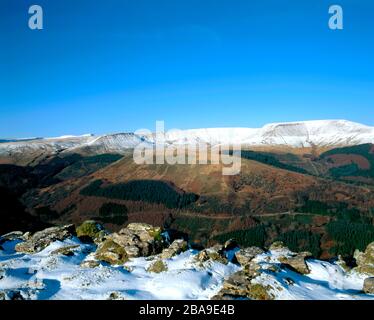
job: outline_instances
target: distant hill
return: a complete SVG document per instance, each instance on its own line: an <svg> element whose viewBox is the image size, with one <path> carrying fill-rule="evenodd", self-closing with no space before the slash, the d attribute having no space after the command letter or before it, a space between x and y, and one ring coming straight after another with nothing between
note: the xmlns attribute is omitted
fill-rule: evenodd
<svg viewBox="0 0 374 320"><path fill-rule="evenodd" d="M244 147L264 147L279 146L295 148L326 147L330 148L370 143L374 142L374 128L345 120L321 120L319 121L306 121L268 124L260 128L208 128L166 132L165 139L166 144L187 144L206 143L214 145L233 143L242 145ZM155 142L155 134L148 134L142 135L131 133L117 133L98 136L91 135L75 136L66 136L51 138L24 140L3 141L0 145L0 157L6 158L9 163L25 165L44 158L49 155L55 155L61 153L78 153L88 155L108 153L125 153L141 143L152 147Z"/></svg>

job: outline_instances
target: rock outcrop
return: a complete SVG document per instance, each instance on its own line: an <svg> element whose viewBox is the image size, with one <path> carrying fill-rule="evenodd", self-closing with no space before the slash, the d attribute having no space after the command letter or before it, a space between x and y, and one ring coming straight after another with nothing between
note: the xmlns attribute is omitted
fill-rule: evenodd
<svg viewBox="0 0 374 320"><path fill-rule="evenodd" d="M312 256L311 253L307 252L303 252L294 255L290 257L288 256L283 256L279 257L279 261L287 267L288 267L296 271L301 274L309 274L310 272L309 268L306 262L306 259Z"/></svg>
<svg viewBox="0 0 374 320"><path fill-rule="evenodd" d="M108 234L101 225L93 221L86 221L76 229L73 225L49 228L32 234L17 231L1 236L0 242L7 249L0 254L22 259L33 262L24 269L32 276L42 258L46 259L39 269L39 274L43 274L45 265L54 270L55 265L67 263L79 264L81 274L100 274L105 278L107 273L117 278L121 272L130 278L147 273L145 279L173 279L175 270L201 273L202 284L209 277L214 280L214 288L222 284L221 290L211 299L218 300L238 299L267 300L280 299L292 297L309 297L310 292L305 293L301 292L309 289L310 280L313 276L307 276L310 272L309 265L314 275L316 261L308 264L306 260L312 256L309 252L293 253L281 241L271 245L268 252L256 247L239 248L235 240L229 240L223 245L218 245L198 251L189 250L188 242L181 239L175 240L168 246L168 237L163 234L161 228L143 223L132 223L118 232ZM353 269L347 267L340 256L336 262L321 262L321 266L331 275L328 284L343 276L348 277L357 272L361 280L367 277L360 285L363 291L352 291L355 296L373 298L374 292L374 243L370 243L364 252L356 251L355 256L357 267ZM34 299L37 291L45 290L49 279L44 283L36 277L25 284L11 288L4 285L0 291L0 300ZM0 284L6 282L11 273L12 265L8 264L6 270L3 261L0 265ZM126 298L116 291L111 291L109 298L118 299ZM49 254L34 255L56 241L60 241L47 249ZM144 259L135 260L126 265L129 260L137 257L148 257ZM15 246L16 251L28 254L27 256L17 254L11 249ZM337 293L332 290L332 296L337 297ZM221 274L218 283L216 274ZM342 268L341 272L337 269L338 265ZM72 237L74 240L63 241ZM326 284L320 283L327 290ZM184 255L175 257L186 251ZM165 273L161 276L154 275ZM97 270L86 270L92 268ZM137 271L143 268L142 272Z"/></svg>
<svg viewBox="0 0 374 320"><path fill-rule="evenodd" d="M95 254L95 258L113 265L119 265L124 263L129 260L127 253L124 248L124 247L110 239L107 239L99 246Z"/></svg>
<svg viewBox="0 0 374 320"><path fill-rule="evenodd" d="M23 253L36 253L41 251L47 247L50 244L55 241L62 241L68 238L75 236L75 229L74 225L66 225L61 227L53 227L37 232L28 239L27 241L19 243L15 246L15 251Z"/></svg>
<svg viewBox="0 0 374 320"><path fill-rule="evenodd" d="M188 244L186 240L181 239L179 240L174 240L172 244L167 248L164 249L160 255L161 258L164 259L169 259L179 254L188 250Z"/></svg>
<svg viewBox="0 0 374 320"><path fill-rule="evenodd" d="M223 246L221 245L216 245L216 246L200 251L198 255L196 256L196 260L201 264L207 261L214 261L226 264L229 262L226 256L226 251L225 251Z"/></svg>
<svg viewBox="0 0 374 320"><path fill-rule="evenodd" d="M354 254L354 258L356 259L357 267L353 269L358 272L372 276L374 276L374 242L368 245L365 251L366 252L361 252L357 249Z"/></svg>
<svg viewBox="0 0 374 320"><path fill-rule="evenodd" d="M158 227L154 227L148 224L142 223L130 223L127 227L122 229L117 233L110 234L106 238L99 246L96 252L96 258L112 264L122 264L130 258L143 256L144 257L157 254L161 252L165 245L162 235L162 230Z"/></svg>
<svg viewBox="0 0 374 320"><path fill-rule="evenodd" d="M287 249L288 251L288 249L282 241L277 241L273 243L272 243L270 247L269 248L270 251L274 251Z"/></svg>
<svg viewBox="0 0 374 320"><path fill-rule="evenodd" d="M214 300L223 300L241 298L246 298L248 294L251 284L251 280L254 278L243 271L238 271L230 276L228 279L224 281L222 288L217 295L212 298Z"/></svg>
<svg viewBox="0 0 374 320"><path fill-rule="evenodd" d="M249 273L244 270L235 273L225 280L222 288L217 295L212 298L212 300L223 300L240 299L263 300L273 300L274 296L271 292L271 286L265 286L255 282L252 280L256 277Z"/></svg>
<svg viewBox="0 0 374 320"><path fill-rule="evenodd" d="M253 259L258 255L263 253L265 252L261 249L257 247L250 247L242 249L241 249L237 252L235 254L236 259L239 264L243 267L248 267Z"/></svg>
<svg viewBox="0 0 374 320"><path fill-rule="evenodd" d="M88 221L84 221L81 225L76 228L76 232L79 239L84 242L93 242L98 244L104 241L107 234L104 229L104 227L100 224L92 220L86 220Z"/></svg>

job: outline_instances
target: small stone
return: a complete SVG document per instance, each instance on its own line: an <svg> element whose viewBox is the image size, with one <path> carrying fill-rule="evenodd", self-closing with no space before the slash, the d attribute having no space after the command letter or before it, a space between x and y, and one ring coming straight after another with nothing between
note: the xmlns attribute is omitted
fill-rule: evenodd
<svg viewBox="0 0 374 320"><path fill-rule="evenodd" d="M164 272L168 270L167 266L162 260L158 260L151 264L147 270L149 272L156 273L160 273Z"/></svg>
<svg viewBox="0 0 374 320"><path fill-rule="evenodd" d="M291 278L287 277L283 279L283 280L286 285L291 286L295 284L295 281Z"/></svg>
<svg viewBox="0 0 374 320"><path fill-rule="evenodd" d="M100 264L98 261L94 260L87 260L85 261L84 261L79 265L83 268L95 268L101 265Z"/></svg>
<svg viewBox="0 0 374 320"><path fill-rule="evenodd" d="M74 256L74 249L76 249L80 246L76 245L71 245L73 246L66 246L58 249L51 252L52 255L59 255L70 256Z"/></svg>
<svg viewBox="0 0 374 320"><path fill-rule="evenodd" d="M338 261L337 259L336 264L340 266L345 272L349 272L350 270L350 269L347 265L345 261L340 254L338 257Z"/></svg>
<svg viewBox="0 0 374 320"><path fill-rule="evenodd" d="M202 250L202 251L198 252L200 253L194 258L198 261L202 263L210 260L222 263L223 264L228 264L228 260L225 255L225 253L223 249L223 246L214 246L214 247Z"/></svg>
<svg viewBox="0 0 374 320"><path fill-rule="evenodd" d="M261 249L257 247L247 247L249 248L240 249L235 255L236 259L240 265L244 267L248 265L257 255L264 253L265 252Z"/></svg>
<svg viewBox="0 0 374 320"><path fill-rule="evenodd" d="M108 300L125 300L125 299L122 295L121 293L117 292L114 292L110 293Z"/></svg>
<svg viewBox="0 0 374 320"><path fill-rule="evenodd" d="M279 266L278 266L274 264L270 264L268 265L263 267L263 269L271 272L276 273L280 271L280 270Z"/></svg>
<svg viewBox="0 0 374 320"><path fill-rule="evenodd" d="M249 264L245 266L244 271L247 275L253 278L259 276L261 272L262 268L258 263L252 260Z"/></svg>
<svg viewBox="0 0 374 320"><path fill-rule="evenodd" d="M364 280L364 282L363 291L367 294L374 294L374 277L371 277Z"/></svg>
<svg viewBox="0 0 374 320"><path fill-rule="evenodd" d="M188 248L188 243L184 240L175 240L169 247L169 248L164 249L160 256L163 259L169 259L181 253L186 251Z"/></svg>
<svg viewBox="0 0 374 320"><path fill-rule="evenodd" d="M269 291L272 289L271 286L266 286L256 283L258 284L252 284L249 289L248 295L251 299L258 300L274 300L274 295Z"/></svg>

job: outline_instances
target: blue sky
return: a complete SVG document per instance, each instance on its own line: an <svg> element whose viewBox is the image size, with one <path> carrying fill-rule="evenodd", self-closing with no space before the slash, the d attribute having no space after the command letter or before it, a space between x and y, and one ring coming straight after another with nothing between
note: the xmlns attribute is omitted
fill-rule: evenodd
<svg viewBox="0 0 374 320"><path fill-rule="evenodd" d="M154 129L156 120L165 120L167 128L231 127L258 127L270 122L323 119L346 119L374 126L374 2L370 0L339 0L334 2L321 0L107 0L48 0L2 0L0 13L0 137L55 136L65 134L104 133L135 130L142 128ZM334 32L328 28L328 7L336 3L344 8L344 30ZM31 4L40 4L44 10L44 31L33 31L28 28L28 9Z"/></svg>

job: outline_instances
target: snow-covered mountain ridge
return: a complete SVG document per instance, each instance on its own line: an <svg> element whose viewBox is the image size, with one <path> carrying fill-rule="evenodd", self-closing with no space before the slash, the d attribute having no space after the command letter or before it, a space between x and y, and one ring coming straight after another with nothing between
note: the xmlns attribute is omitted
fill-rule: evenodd
<svg viewBox="0 0 374 320"><path fill-rule="evenodd" d="M344 120L319 120L315 121L306 121L268 124L260 128L210 128L183 130L171 130L165 132L165 142L169 144L185 144L208 143L212 145L227 144L235 144L247 146L276 146L301 147L328 147L354 145L369 143L374 143L374 127ZM95 152L121 152L133 148L141 143L151 146L156 142L156 134L117 133L96 136L92 135L74 136L68 136L30 140L13 140L0 143L0 155L9 155L27 152L39 151L56 153L61 151L72 152L86 149Z"/></svg>

